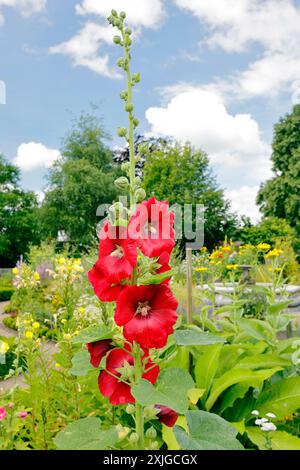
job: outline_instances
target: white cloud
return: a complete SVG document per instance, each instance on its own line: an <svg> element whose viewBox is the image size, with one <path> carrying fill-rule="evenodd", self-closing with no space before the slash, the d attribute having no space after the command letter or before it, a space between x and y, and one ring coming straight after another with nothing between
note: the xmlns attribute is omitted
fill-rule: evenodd
<svg viewBox="0 0 300 470"><path fill-rule="evenodd" d="M204 42L211 47L219 47L228 52L244 52L252 42L262 46L261 56L251 63L246 70L236 74L232 77L235 81L232 91L243 97L277 93L284 89L299 77L300 53L299 43L300 39L300 5L291 0L209 0L173 0L179 7L189 11L208 27L208 34Z"/></svg>
<svg viewBox="0 0 300 470"><path fill-rule="evenodd" d="M248 187L250 186L243 186L238 189L230 190L225 192L225 197L231 201L231 206L233 211L238 213L240 216L245 215L249 217L254 223L259 221L261 214L258 208L255 203L257 194L260 186Z"/></svg>
<svg viewBox="0 0 300 470"><path fill-rule="evenodd" d="M158 136L163 135L170 136L181 142L189 141L193 145L203 150L208 154L213 168L222 186L230 188L238 181L240 185L254 186L271 176L271 147L261 138L259 125L250 114L240 114L232 115L227 109L220 95L212 89L207 88L203 89L192 85L182 83L177 86L168 87L164 98L165 102L162 106L149 108L146 112L146 118L151 126L149 134Z"/></svg>
<svg viewBox="0 0 300 470"><path fill-rule="evenodd" d="M163 4L163 0L87 0L83 0L81 4L76 5L76 13L82 15L96 14L106 19L110 14L112 9L119 11L125 11L127 15L127 21L134 26L152 28L159 26L163 18L165 13Z"/></svg>
<svg viewBox="0 0 300 470"><path fill-rule="evenodd" d="M99 55L99 50L102 44L112 44L114 33L113 28L101 25L88 21L78 34L69 40L60 44L50 48L50 54L59 54L71 56L74 66L84 66L97 73L112 78L122 78L118 71L109 67L109 56L106 54L102 56Z"/></svg>
<svg viewBox="0 0 300 470"><path fill-rule="evenodd" d="M50 168L56 160L60 158L60 152L57 150L48 148L40 143L30 142L28 143L23 143L18 147L16 156L14 159L14 163L24 171L29 171L34 170L40 168Z"/></svg>
<svg viewBox="0 0 300 470"><path fill-rule="evenodd" d="M5 7L11 7L15 9L20 12L20 14L26 17L30 16L41 11L45 9L47 4L47 0L0 0L0 8ZM4 17L0 10L0 27L4 21Z"/></svg>
<svg viewBox="0 0 300 470"><path fill-rule="evenodd" d="M43 202L45 198L45 194L44 192L39 190L40 191L35 191L36 196L39 204L43 204L41 203Z"/></svg>

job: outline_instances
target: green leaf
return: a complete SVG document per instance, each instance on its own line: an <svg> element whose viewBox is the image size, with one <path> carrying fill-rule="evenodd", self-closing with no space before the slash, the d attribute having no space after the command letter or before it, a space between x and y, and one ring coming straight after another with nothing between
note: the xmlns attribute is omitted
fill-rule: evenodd
<svg viewBox="0 0 300 470"><path fill-rule="evenodd" d="M209 345L219 343L224 343L225 339L200 330L201 329L191 328L192 329L178 330L174 331L174 338L176 343L181 346Z"/></svg>
<svg viewBox="0 0 300 470"><path fill-rule="evenodd" d="M183 450L243 450L243 447L236 438L238 431L222 418L214 414L203 411L188 411L186 415L188 425L189 433L178 426L175 426L174 431L175 436L180 445Z"/></svg>
<svg viewBox="0 0 300 470"><path fill-rule="evenodd" d="M162 371L154 387L151 383L146 380L142 379L139 384L135 385L132 389L132 394L139 403L145 406L149 406L157 404L166 406L183 415L187 410L189 405L189 401L187 396L188 390L194 388L194 382L190 375L186 370L173 368L169 368Z"/></svg>
<svg viewBox="0 0 300 470"><path fill-rule="evenodd" d="M79 343L92 343L98 341L112 338L113 334L112 330L104 326L91 326L89 327L84 329L79 332L79 334L72 339L72 342L76 344Z"/></svg>
<svg viewBox="0 0 300 470"><path fill-rule="evenodd" d="M171 428L163 424L162 429L162 436L164 441L167 445L168 450L180 450L180 446L178 443L174 434L173 428ZM176 425L179 426L187 431L188 431L187 421L185 416L179 416L176 422Z"/></svg>
<svg viewBox="0 0 300 470"><path fill-rule="evenodd" d="M206 409L210 410L217 400L221 393L231 386L238 383L251 381L254 387L262 384L264 380L265 380L283 368L278 367L270 369L264 369L256 371L236 367L230 370L214 381L211 390L210 394L206 402Z"/></svg>
<svg viewBox="0 0 300 470"><path fill-rule="evenodd" d="M291 414L295 411L300 408L300 377L289 377L278 381L266 388L260 396L257 405L257 409L264 414L270 412L274 413L278 419Z"/></svg>
<svg viewBox="0 0 300 470"><path fill-rule="evenodd" d="M247 356L239 361L238 366L240 368L260 369L264 369L279 366L284 368L291 365L290 361L279 356L270 354L263 354L259 355Z"/></svg>
<svg viewBox="0 0 300 470"><path fill-rule="evenodd" d="M205 391L205 389L193 388L189 390L188 391L188 397L191 403L195 405L196 405L199 400L203 395Z"/></svg>
<svg viewBox="0 0 300 470"><path fill-rule="evenodd" d="M284 431L273 431L269 433L271 441L272 450L300 450L300 439L296 436ZM246 431L249 438L260 450L266 450L266 439L265 432L260 430L258 427L246 427Z"/></svg>
<svg viewBox="0 0 300 470"><path fill-rule="evenodd" d="M69 372L73 375L78 376L85 376L90 370L94 370L94 369L90 362L90 355L88 351L84 350L85 351L80 351L73 356L72 361L72 366Z"/></svg>
<svg viewBox="0 0 300 470"><path fill-rule="evenodd" d="M240 398L243 398L249 389L251 387L255 387L255 382L250 381L239 383L232 386L227 390L222 400L220 405L218 406L217 411L220 415L227 409L232 407L236 400Z"/></svg>
<svg viewBox="0 0 300 470"><path fill-rule="evenodd" d="M138 279L138 285L154 285L161 284L164 280L169 278L173 276L176 272L175 270L170 270L150 277L142 278Z"/></svg>
<svg viewBox="0 0 300 470"><path fill-rule="evenodd" d="M288 307L291 301L290 299L283 301L275 303L276 304L270 304L267 309L267 313L271 315L278 315L280 312Z"/></svg>
<svg viewBox="0 0 300 470"><path fill-rule="evenodd" d="M68 425L65 430L58 433L54 440L56 445L59 450L104 450L113 448L118 439L118 434L115 427L103 430L101 428L101 421L97 418L89 417L74 422Z"/></svg>
<svg viewBox="0 0 300 470"><path fill-rule="evenodd" d="M218 368L220 353L223 346L222 344L216 344L214 345L206 346L202 348L204 352L197 361L195 368L195 376L197 387L202 388L206 390L203 400L205 400L210 388L215 375Z"/></svg>
<svg viewBox="0 0 300 470"><path fill-rule="evenodd" d="M258 340L264 340L268 342L268 343L273 342L276 340L275 332L267 322L261 320L251 319L246 319L242 318L236 321L242 331L243 331L248 335Z"/></svg>

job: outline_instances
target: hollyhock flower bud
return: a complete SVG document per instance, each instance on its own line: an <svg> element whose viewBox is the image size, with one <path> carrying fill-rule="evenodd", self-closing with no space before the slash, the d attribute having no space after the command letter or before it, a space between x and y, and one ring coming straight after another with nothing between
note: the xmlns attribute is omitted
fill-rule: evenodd
<svg viewBox="0 0 300 470"><path fill-rule="evenodd" d="M143 201L145 199L146 195L146 193L144 189L143 188L139 188L135 193L135 196L136 200L138 203Z"/></svg>
<svg viewBox="0 0 300 470"><path fill-rule="evenodd" d="M131 433L130 437L129 438L130 442L133 444L134 444L138 443L139 439L139 437L137 433Z"/></svg>
<svg viewBox="0 0 300 470"><path fill-rule="evenodd" d="M129 182L127 178L123 176L124 177L118 177L120 178L116 179L114 183L117 188L122 190L126 190L129 186Z"/></svg>
<svg viewBox="0 0 300 470"><path fill-rule="evenodd" d="M155 439L157 437L157 433L155 429L152 427L150 427L146 432L145 436L150 439Z"/></svg>
<svg viewBox="0 0 300 470"><path fill-rule="evenodd" d="M178 418L178 414L173 410L167 407L160 405L155 405L156 408L160 410L157 416L160 422L164 424L169 427L173 427L175 424Z"/></svg>
<svg viewBox="0 0 300 470"><path fill-rule="evenodd" d="M28 415L29 414L25 411L20 412L18 413L18 417L22 419L23 420L27 419Z"/></svg>
<svg viewBox="0 0 300 470"><path fill-rule="evenodd" d="M124 337L130 342L135 341L143 347L148 348L161 348L166 345L168 336L173 333L173 329L178 317L176 311L178 304L169 287L165 285L160 285L138 286L133 285L125 288L120 294L117 300L117 305L115 313L115 321L118 326L123 326Z"/></svg>

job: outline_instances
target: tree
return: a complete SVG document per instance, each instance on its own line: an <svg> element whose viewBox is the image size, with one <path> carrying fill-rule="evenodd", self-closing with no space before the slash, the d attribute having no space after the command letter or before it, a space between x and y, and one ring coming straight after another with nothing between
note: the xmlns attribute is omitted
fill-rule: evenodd
<svg viewBox="0 0 300 470"><path fill-rule="evenodd" d="M300 187L300 105L296 105L293 109L292 113L285 116L274 126L274 136L272 148L273 150L272 157L274 177L261 186L258 196L257 201L262 211L265 216L274 216L286 220L295 230L297 240L295 244L296 251L300 252L300 199L299 195Z"/></svg>
<svg viewBox="0 0 300 470"><path fill-rule="evenodd" d="M167 199L171 205L175 203L182 205L185 204L201 204L205 206L205 223L204 227L205 245L210 248L223 239L226 235L230 237L234 235L236 230L237 224L236 217L230 213L230 203L224 199L223 191L219 189L215 179L209 166L209 161L207 155L200 150L196 150L189 144L181 145L172 141L158 140L158 145L152 145L151 150L148 152L143 171L144 175L143 186L149 196L153 194L160 200Z"/></svg>
<svg viewBox="0 0 300 470"><path fill-rule="evenodd" d="M71 130L63 141L62 158L54 165L49 174L49 188L46 193L44 202L41 209L41 221L44 236L49 236L56 239L59 231L65 231L69 238L71 245L80 251L85 251L96 236L96 226L99 221L96 214L98 206L105 203L111 204L118 194L114 184L115 178L121 174L119 168L113 164L111 151L102 143L105 136L100 121L93 115L82 115L74 124Z"/></svg>
<svg viewBox="0 0 300 470"><path fill-rule="evenodd" d="M18 168L11 164L0 154L0 267L10 267L15 265L21 255L27 256L30 244L37 244L40 239L37 220L37 202L36 195L32 192L23 191L19 186L20 173Z"/></svg>
<svg viewBox="0 0 300 470"><path fill-rule="evenodd" d="M268 217L264 219L257 225L245 224L241 229L239 234L239 238L242 242L254 245L261 243L267 243L274 247L276 240L286 238L292 238L294 231L286 221L286 220L273 217Z"/></svg>

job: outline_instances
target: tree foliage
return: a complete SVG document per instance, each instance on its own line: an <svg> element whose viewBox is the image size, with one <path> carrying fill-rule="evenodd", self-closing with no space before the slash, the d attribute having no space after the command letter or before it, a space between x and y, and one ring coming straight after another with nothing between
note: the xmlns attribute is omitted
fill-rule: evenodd
<svg viewBox="0 0 300 470"><path fill-rule="evenodd" d="M290 238L293 236L294 232L286 220L275 217L267 217L260 222L256 225L248 224L244 225L241 230L239 235L239 239L245 243L256 245L260 243L267 243L273 246L276 244L276 240L284 238Z"/></svg>
<svg viewBox="0 0 300 470"><path fill-rule="evenodd" d="M39 243L39 233L37 219L37 202L36 195L32 192L22 190L19 186L19 177L20 179L19 169L6 161L2 155L0 155L0 266L5 267L14 266L20 257L20 255L27 255L30 243Z"/></svg>
<svg viewBox="0 0 300 470"><path fill-rule="evenodd" d="M279 123L276 124L274 129L273 150L272 158L274 177L261 186L258 196L257 201L264 215L269 216L275 216L286 220L295 229L297 240L297 250L299 253L300 247L300 199L299 195L300 187L300 105L296 105L291 113L280 119Z"/></svg>
<svg viewBox="0 0 300 470"><path fill-rule="evenodd" d="M143 171L144 175L143 187L146 191L148 196L154 195L160 200L167 199L171 205L175 203L182 205L185 204L202 204L205 208L205 226L204 224L205 246L212 247L227 236L232 237L236 230L236 217L230 213L230 203L224 199L223 191L219 189L214 176L211 171L208 158L206 154L200 150L196 150L189 144L181 145L177 143L159 140L156 146L152 144L151 148L148 152Z"/></svg>
<svg viewBox="0 0 300 470"><path fill-rule="evenodd" d="M91 115L83 115L74 124L70 132L63 141L62 158L54 165L49 174L49 187L41 211L41 218L44 235L56 238L59 231L65 231L69 238L70 242L76 249L83 250L88 246L96 235L96 226L99 221L97 214L97 207L102 204L109 204L113 201L117 194L114 181L120 170L113 164L111 151L104 144L102 140L106 137L102 129L102 125L96 117Z"/></svg>

